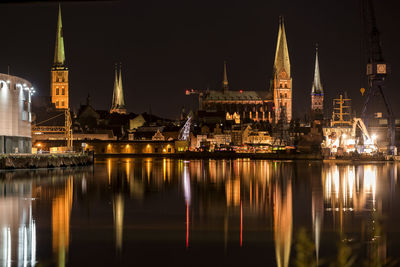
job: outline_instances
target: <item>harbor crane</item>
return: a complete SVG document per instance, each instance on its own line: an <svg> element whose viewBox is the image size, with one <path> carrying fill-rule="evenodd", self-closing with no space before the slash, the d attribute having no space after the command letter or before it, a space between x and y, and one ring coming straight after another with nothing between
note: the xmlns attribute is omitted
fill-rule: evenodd
<svg viewBox="0 0 400 267"><path fill-rule="evenodd" d="M57 115L44 121L40 122L35 125L32 125L32 134L51 133L64 133L65 135L66 144L68 151L72 151L73 149L73 142L72 123L70 111L69 109L65 109L64 112ZM57 117L61 116L64 115L65 119L65 121L64 126L38 126L41 124L48 121L56 118Z"/></svg>
<svg viewBox="0 0 400 267"><path fill-rule="evenodd" d="M371 105L372 98L379 95L382 98L385 105L388 121L388 137L389 141L388 154L396 154L395 141L395 126L394 115L385 91L385 81L390 68L386 61L384 59L381 44L380 33L376 24L376 19L374 11L373 0L361 0L362 15L363 25L364 23L365 50L367 58L366 72L368 80L367 95L362 111L362 118L368 129L368 110Z"/></svg>

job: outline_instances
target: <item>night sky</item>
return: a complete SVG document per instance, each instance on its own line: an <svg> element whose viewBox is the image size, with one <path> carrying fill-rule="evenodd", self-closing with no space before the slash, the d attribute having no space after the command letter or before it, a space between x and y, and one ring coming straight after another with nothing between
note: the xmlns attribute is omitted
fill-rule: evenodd
<svg viewBox="0 0 400 267"><path fill-rule="evenodd" d="M146 1L62 2L62 15L67 65L70 69L70 105L76 110L80 103L85 103L87 95L91 94L91 103L97 109L109 109L111 105L115 62L123 62L123 83L128 111L139 113L151 110L153 114L174 118L178 117L181 107L193 108L193 97L184 96L186 88L205 89L220 89L224 59L228 61L228 77L231 89L267 90L272 71L277 35L279 14L284 16L292 69L294 102L294 116L302 118L309 108L311 84L313 79L315 43L319 43L320 65L322 81L326 94L326 104L330 106L332 98L340 91L347 91L354 100L355 109L359 111L363 101L359 90L365 79L365 68L362 63L360 5L358 0L323 1L315 0L259 1L213 0L194 1L188 0L144 0ZM7 65L11 66L11 74L25 78L32 82L38 94L45 96L50 94L50 68L53 62L58 8L56 1L18 4L1 4L0 22L2 35L0 46L0 72L7 73ZM397 1L380 1L375 4L378 27L382 34L384 58L392 65L392 75L388 78L387 91L397 118L400 113L400 107L396 107L400 94L397 89L400 79L400 40L398 29L399 21Z"/></svg>

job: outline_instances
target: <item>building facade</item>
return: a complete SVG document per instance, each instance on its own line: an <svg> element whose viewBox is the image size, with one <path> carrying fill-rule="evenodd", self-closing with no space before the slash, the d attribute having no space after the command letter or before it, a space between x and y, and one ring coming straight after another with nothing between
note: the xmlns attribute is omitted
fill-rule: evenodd
<svg viewBox="0 0 400 267"><path fill-rule="evenodd" d="M61 7L59 7L59 10L57 26L55 48L54 61L53 65L51 69L51 101L54 105L56 109L69 109L69 82L68 77L69 71L65 64L65 55L63 33L62 28Z"/></svg>
<svg viewBox="0 0 400 267"><path fill-rule="evenodd" d="M32 119L31 110L31 94L33 90L31 83L24 79L18 77L5 74L0 74L0 153L31 153L31 123Z"/></svg>
<svg viewBox="0 0 400 267"><path fill-rule="evenodd" d="M230 90L228 82L226 63L224 63L224 67L222 89L218 90L208 90L200 92L192 90L187 90L186 94L199 94L199 116L210 116L214 113L214 117L218 116L227 120L231 120L237 123L245 121L253 121L257 122L261 121L278 122L279 119L283 119L288 123L292 118L292 80L290 70L290 63L287 43L283 19L280 18L279 23L278 36L273 69L273 75L269 89L260 91L240 90Z"/></svg>

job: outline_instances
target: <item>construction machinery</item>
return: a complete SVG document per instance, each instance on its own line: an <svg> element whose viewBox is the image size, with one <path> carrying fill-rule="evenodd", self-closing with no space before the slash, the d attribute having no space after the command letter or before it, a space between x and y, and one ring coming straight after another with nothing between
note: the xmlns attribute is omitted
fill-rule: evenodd
<svg viewBox="0 0 400 267"><path fill-rule="evenodd" d="M367 59L366 72L368 79L367 95L362 112L362 118L368 129L368 121L372 99L377 96L382 97L386 110L387 115L388 135L389 143L388 150L388 154L396 154L395 139L395 126L394 115L385 91L385 81L390 68L384 59L381 44L380 33L377 27L373 4L373 0L361 0L362 16L364 25L365 49Z"/></svg>
<svg viewBox="0 0 400 267"><path fill-rule="evenodd" d="M63 133L65 134L66 146L68 151L73 151L73 140L72 123L70 111L69 109L65 109L63 113L59 113L59 114L44 121L38 123L34 125L32 125L32 134L53 133ZM39 125L49 121L50 121L64 114L65 120L64 126L41 126Z"/></svg>

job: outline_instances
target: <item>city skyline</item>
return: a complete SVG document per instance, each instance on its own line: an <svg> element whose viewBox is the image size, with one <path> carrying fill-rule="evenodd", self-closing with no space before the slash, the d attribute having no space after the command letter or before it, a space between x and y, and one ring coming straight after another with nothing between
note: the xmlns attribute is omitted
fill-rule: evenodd
<svg viewBox="0 0 400 267"><path fill-rule="evenodd" d="M71 106L76 110L85 101L87 94L91 95L94 108L108 110L111 106L114 76L114 62L122 62L124 72L123 79L127 111L138 113L151 110L156 114L163 114L167 117L176 118L182 105L193 109L193 100L184 94L186 88L206 89L221 89L222 75L221 66L226 59L228 66L228 77L231 90L268 90L271 77L279 14L284 16L293 76L293 106L295 114L304 114L309 111L311 89L314 71L314 55L315 43L319 43L319 54L321 77L325 92L325 104L329 108L331 100L340 90L348 92L353 99L358 113L364 100L359 92L361 81L365 81L364 66L361 62L361 22L357 3L338 3L334 6L308 1L300 4L293 1L286 4L258 2L250 8L249 4L237 2L227 6L225 1L218 3L205 2L198 4L176 1L166 4L159 1L138 4L125 1L115 2L62 3L64 40L66 53L66 63L70 69L71 82L70 89ZM10 65L11 74L30 80L41 96L50 96L50 79L49 70L53 57L58 8L56 4L42 3L38 4L3 5L6 14L1 20L10 41L2 44L2 72L7 72L7 66ZM392 65L392 73L398 73L396 63L400 55L396 49L394 10L392 1L376 6L378 26L382 33L383 49L386 61ZM395 86L399 79L392 74L388 77L387 90L390 99L398 97ZM10 19L18 13L18 23ZM307 9L313 17L308 16L301 9ZM392 102L395 114L399 111ZM347 39L348 43L338 42Z"/></svg>

